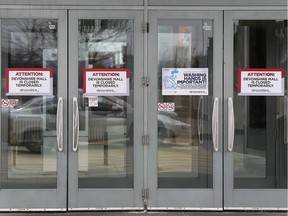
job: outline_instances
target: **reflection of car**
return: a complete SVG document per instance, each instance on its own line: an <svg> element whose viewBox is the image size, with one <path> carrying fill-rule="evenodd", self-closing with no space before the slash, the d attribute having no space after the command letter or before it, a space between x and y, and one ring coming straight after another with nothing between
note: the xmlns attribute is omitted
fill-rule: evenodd
<svg viewBox="0 0 288 216"><path fill-rule="evenodd" d="M89 109L97 112L94 115L99 116L106 116L108 125L121 125L125 126L129 130L128 133L133 132L132 128L133 124L131 120L133 120L132 116L134 111L133 107L128 103L116 97L99 97L99 102L98 107L94 107ZM190 124L185 123L179 120L177 113L170 111L158 111L158 133L159 139L163 140L165 138L172 138L180 136L184 130L190 129ZM92 112L91 118L93 119L93 114Z"/></svg>
<svg viewBox="0 0 288 216"><path fill-rule="evenodd" d="M55 132L56 128L57 98L53 96L46 97L35 97L25 103L19 104L14 107L9 109L9 142L11 145L24 146L30 151L40 153L46 136L56 136ZM114 97L98 96L98 105L89 106L89 100L86 98L79 104L80 136L94 136L91 133L95 130L91 130L87 133L87 126L92 127L97 124L86 124L95 121L96 123L97 119L105 119L108 132L109 132L109 139L120 139L128 136L132 141L133 137L133 123L134 109L130 104L118 97ZM176 112L160 111L158 113L158 135L160 139L169 138L173 138L179 136L185 128L190 128L190 125L180 121Z"/></svg>
<svg viewBox="0 0 288 216"><path fill-rule="evenodd" d="M184 130L190 129L190 125L179 120L177 113L170 111L158 111L158 137L161 141L162 140L165 138L174 138L180 136Z"/></svg>
<svg viewBox="0 0 288 216"><path fill-rule="evenodd" d="M14 108L10 108L9 115L8 114L9 120L9 144L14 145L21 146L25 146L29 150L36 153L40 152L43 145L43 137L45 132L49 137L49 133L56 130L56 120L57 104L54 97L48 96L46 97L36 97L22 104L17 104Z"/></svg>
<svg viewBox="0 0 288 216"><path fill-rule="evenodd" d="M103 116L110 117L125 117L126 119L126 116L133 113L133 108L130 104L119 98L115 97L98 96L98 102L97 106L89 106L88 98L84 98L84 103L82 104L82 108L89 107L89 111L99 117Z"/></svg>

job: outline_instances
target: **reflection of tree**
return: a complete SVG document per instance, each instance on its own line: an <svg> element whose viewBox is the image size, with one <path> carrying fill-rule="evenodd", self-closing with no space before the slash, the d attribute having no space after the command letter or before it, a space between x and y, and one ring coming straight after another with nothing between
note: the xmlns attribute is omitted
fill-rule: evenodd
<svg viewBox="0 0 288 216"><path fill-rule="evenodd" d="M98 45L100 46L103 42L127 42L127 36L130 31L132 35L132 29L129 25L129 20L96 20L84 19L79 21L78 26L79 38L79 44L85 44L81 47L84 51L89 52L87 57L89 58L89 64L93 64L100 67L106 66L113 67L113 65L115 54L116 53L112 52L107 48L107 52L100 52L92 48L92 46ZM122 53L124 57L127 53L126 47L123 47ZM107 64L102 65L104 61ZM113 43L111 43L110 46L113 46Z"/></svg>
<svg viewBox="0 0 288 216"><path fill-rule="evenodd" d="M80 36L82 40L88 42L90 37L89 34L92 34L93 39L91 40L90 38L90 42L99 42L103 40L105 40L114 39L124 35L127 34L127 31L131 30L128 25L129 20L80 20L79 23L79 29ZM108 32L109 30L109 34L107 34Z"/></svg>
<svg viewBox="0 0 288 216"><path fill-rule="evenodd" d="M54 56L55 61L46 62L46 65L43 65L43 52L45 49L49 50L53 49L57 49L57 20L39 19L2 19L2 44L1 48L2 56L1 61L2 59L2 71L5 71L5 68L9 67L14 68L41 68L45 66L54 68L53 89L55 95L57 91L56 84L57 86L57 56ZM21 99L22 103L31 99L31 96L22 96ZM5 78L5 73L2 73L2 78ZM5 94L5 90L2 89L2 94ZM2 87L5 88L4 84ZM19 99L19 95L17 98Z"/></svg>
<svg viewBox="0 0 288 216"><path fill-rule="evenodd" d="M9 67L43 67L43 50L48 49L57 48L57 36L56 23L54 20L38 19L8 19L4 21L3 29L4 33L3 42L7 44L6 47L10 57ZM51 29L50 30L49 26L53 25L56 27Z"/></svg>

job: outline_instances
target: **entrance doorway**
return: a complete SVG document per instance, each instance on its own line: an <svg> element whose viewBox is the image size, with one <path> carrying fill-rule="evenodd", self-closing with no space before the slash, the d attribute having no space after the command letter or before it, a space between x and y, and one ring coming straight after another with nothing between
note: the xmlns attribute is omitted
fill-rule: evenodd
<svg viewBox="0 0 288 216"><path fill-rule="evenodd" d="M2 102L1 129L0 210L60 210L64 211L85 210L143 210L185 210L257 209L282 210L287 208L287 19L285 11L268 12L264 11L186 11L149 10L146 21L142 10L110 10L17 10L1 11L1 64L2 68L1 95ZM255 93L249 88L244 91L244 85L249 72L266 78L273 92L269 94L265 89ZM149 32L145 24L147 20L149 24ZM272 73L275 79L267 79ZM279 90L272 86L280 86Z"/></svg>

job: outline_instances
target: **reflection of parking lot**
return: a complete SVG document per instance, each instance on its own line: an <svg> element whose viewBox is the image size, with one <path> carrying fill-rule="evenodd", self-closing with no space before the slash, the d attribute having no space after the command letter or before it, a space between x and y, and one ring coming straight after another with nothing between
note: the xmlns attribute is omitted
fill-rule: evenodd
<svg viewBox="0 0 288 216"><path fill-rule="evenodd" d="M116 177L125 176L127 171L131 165L131 161L126 157L128 151L127 146L123 144L123 142L116 141L109 143L108 165L103 164L104 158L104 150L102 145L94 145L92 148L88 146L88 143L80 140L79 147L78 152L79 150L79 167L80 175L85 176L101 177L106 176L106 177L110 176ZM24 147L20 146L9 147L10 155L8 167L8 178L45 178L48 176L56 176L56 168L57 164L56 159L56 155L57 155L55 151L46 152L39 154L34 154L32 153Z"/></svg>
<svg viewBox="0 0 288 216"><path fill-rule="evenodd" d="M244 178L248 178L246 177L253 178L265 178L266 176L266 159L265 157L261 157L251 154L246 154L234 152L234 173L235 177Z"/></svg>
<svg viewBox="0 0 288 216"><path fill-rule="evenodd" d="M127 152L128 150L125 145L118 143L109 143L108 147L108 151L107 164L105 164L105 155L103 145L89 145L85 142L81 143L80 141L79 152L79 159L78 164L79 168L80 176L85 177L124 177L128 174L129 166L133 167L132 166L131 162L127 156Z"/></svg>
<svg viewBox="0 0 288 216"><path fill-rule="evenodd" d="M91 149L86 142L80 142L79 147L79 169L81 176L98 177L108 176L112 177L122 177L126 175L128 170L132 167L132 161L127 158L127 152L128 150L124 144L116 141L109 143L108 152L108 164L104 165L104 149L102 145L94 145ZM28 178L35 177L44 178L48 175L56 175L56 159L55 152L46 153L46 155L30 153L25 147L10 147L11 157L9 160L9 178ZM171 172L178 173L189 173L193 175L197 175L198 169L198 147L186 146L175 146L173 147L165 147L159 148L158 157L159 155L159 171L167 174Z"/></svg>
<svg viewBox="0 0 288 216"><path fill-rule="evenodd" d="M88 141L88 136L84 136L80 137L79 148L78 167L80 178L95 178L108 177L112 178L117 177L122 178L133 173L133 150L128 146L129 140L125 133L127 128L122 125L110 125L107 127L108 135L108 151L107 164L104 163L105 159L105 154L103 145L91 145ZM203 174L212 174L213 170L213 164L206 161L213 159L212 151L205 149L205 145L199 144L199 140L194 138L190 138L183 134L177 137L169 137L159 141L158 150L158 173L159 177L186 178L196 178ZM56 137L51 137L54 148L44 148L50 144L45 142L42 152L37 154L33 153L23 146L8 146L8 178L14 178L18 179L23 178L35 178L44 180L49 177L56 178L57 163L56 159L57 153L55 149ZM253 153L246 154L234 152L234 171L235 177L253 177L264 178L266 173L266 162L265 153L263 156L263 151L259 151L254 150ZM247 149L248 153L254 149ZM212 146L212 143L207 144Z"/></svg>
<svg viewBox="0 0 288 216"><path fill-rule="evenodd" d="M127 140L127 129L125 125L109 125L111 126L107 126L108 138L109 141L112 142L118 142Z"/></svg>
<svg viewBox="0 0 288 216"><path fill-rule="evenodd" d="M52 176L56 176L56 154L55 150L50 149L49 152L43 152L43 154L38 154L32 153L26 148L22 146L10 146L8 149L9 154L8 155L8 177L11 178L42 178L40 177L46 178L47 176L51 177Z"/></svg>
<svg viewBox="0 0 288 216"><path fill-rule="evenodd" d="M180 177L187 176L185 177L191 176L196 177L198 174L198 154L197 156L198 149L197 147L187 146L174 146L172 147L165 147L159 148L158 155L158 172L160 177Z"/></svg>
<svg viewBox="0 0 288 216"><path fill-rule="evenodd" d="M183 136L179 137L165 139L163 143L159 145L158 150L158 171L159 177L179 177L177 178L186 177L198 177L200 173L206 173L212 170L212 167L208 168L207 166L212 166L212 163L208 163L208 156L211 160L213 157L209 151L207 151L206 147L197 143L199 141L193 141L193 139Z"/></svg>

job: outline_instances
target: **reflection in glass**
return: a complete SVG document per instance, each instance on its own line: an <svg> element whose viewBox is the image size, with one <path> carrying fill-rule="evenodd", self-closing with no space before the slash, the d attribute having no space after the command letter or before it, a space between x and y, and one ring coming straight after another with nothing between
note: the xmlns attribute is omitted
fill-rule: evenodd
<svg viewBox="0 0 288 216"><path fill-rule="evenodd" d="M158 71L159 76L158 91L158 102L166 102L175 104L175 111L158 111L158 188L211 188L213 171L212 164L213 156L213 152L211 136L211 120L213 93L212 83L213 81L213 26L212 21L206 20L160 20L158 28ZM209 78L209 95L201 96L179 96L162 96L162 68L208 68Z"/></svg>
<svg viewBox="0 0 288 216"><path fill-rule="evenodd" d="M281 20L273 21L275 20L236 20L234 24L235 33L234 38L234 101L235 123L234 158L234 188L287 188L287 84L287 21ZM238 79L237 72L238 68L284 68L285 72L285 96L238 96L237 92L238 84Z"/></svg>
<svg viewBox="0 0 288 216"><path fill-rule="evenodd" d="M1 67L2 71L1 78L1 99L5 101L8 106L2 107L1 121L1 189L29 189L56 188L57 184L57 166L56 135L55 131L56 125L57 99L57 69L58 65L57 54L57 21L44 19L2 19L1 62ZM52 68L54 73L53 82L53 96L6 96L6 79L5 68Z"/></svg>
<svg viewBox="0 0 288 216"><path fill-rule="evenodd" d="M78 156L79 161L78 166L79 182L78 188L133 188L133 115L134 117L133 86L133 21L129 20L97 20L83 19L78 21L78 71L79 77L78 81L79 97L80 132ZM130 96L105 96L83 97L83 83L82 76L84 68L130 68Z"/></svg>

